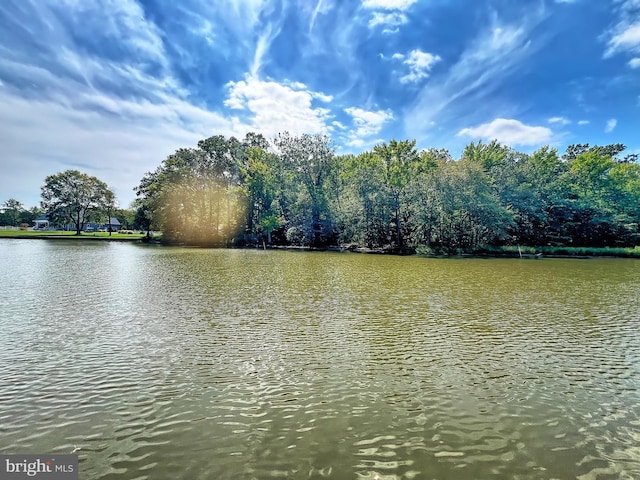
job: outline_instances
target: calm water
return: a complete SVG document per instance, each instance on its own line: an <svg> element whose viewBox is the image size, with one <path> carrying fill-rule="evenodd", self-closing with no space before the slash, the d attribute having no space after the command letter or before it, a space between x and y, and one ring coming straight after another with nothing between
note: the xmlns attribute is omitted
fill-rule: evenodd
<svg viewBox="0 0 640 480"><path fill-rule="evenodd" d="M79 447L81 479L462 479L640 479L640 260L578 260L439 259L322 253L209 250L56 241L0 240L0 453L68 453Z"/></svg>

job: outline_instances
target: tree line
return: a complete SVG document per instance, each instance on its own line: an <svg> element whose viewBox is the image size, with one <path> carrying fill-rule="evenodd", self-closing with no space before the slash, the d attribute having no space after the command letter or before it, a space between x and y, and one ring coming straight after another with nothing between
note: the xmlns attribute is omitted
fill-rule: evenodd
<svg viewBox="0 0 640 480"><path fill-rule="evenodd" d="M623 155L625 145L591 146L587 144L570 145L562 156L548 145L528 155L496 142L468 144L458 160L443 148L418 151L414 140L384 142L358 155L337 155L331 139L323 135L294 136L285 132L269 143L261 134L250 133L242 140L218 135L199 141L196 147L179 149L143 178L137 187L136 218L148 228L161 229L167 242L217 246L268 244L322 247L333 245L359 246L388 251L410 252L418 249L445 252L476 249L487 245L574 246L631 246L640 244L640 166L636 155Z"/></svg>
<svg viewBox="0 0 640 480"><path fill-rule="evenodd" d="M216 135L202 140L193 148L182 148L167 157L154 171L147 172L135 188L137 198L129 209L119 209L113 191L101 180L72 169L46 177L42 190L41 209L26 210L18 200L8 199L0 213L0 223L11 225L30 223L42 212L54 223L69 225L80 234L87 222L116 216L127 228L162 231L165 242L212 246L259 245L348 246L398 252L429 251L448 253L502 245L605 247L640 245L640 166L637 155L623 155L626 148L622 143L603 146L570 145L563 155L547 145L528 155L496 142L471 142L457 159L444 149L417 150L415 140L387 141L357 155L338 155L330 137L322 135L293 136L285 131L270 142L260 134L248 133L243 140Z"/></svg>

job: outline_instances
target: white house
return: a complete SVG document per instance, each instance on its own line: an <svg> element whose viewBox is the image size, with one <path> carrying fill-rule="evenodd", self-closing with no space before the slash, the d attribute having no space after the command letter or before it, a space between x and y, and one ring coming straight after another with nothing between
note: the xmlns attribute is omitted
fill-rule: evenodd
<svg viewBox="0 0 640 480"><path fill-rule="evenodd" d="M34 220L34 223L33 230L49 230L50 225L48 220L45 215L43 215Z"/></svg>

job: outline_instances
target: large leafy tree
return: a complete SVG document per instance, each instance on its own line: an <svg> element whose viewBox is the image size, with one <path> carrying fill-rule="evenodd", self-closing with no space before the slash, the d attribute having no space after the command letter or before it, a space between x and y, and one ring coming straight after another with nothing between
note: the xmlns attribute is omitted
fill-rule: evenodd
<svg viewBox="0 0 640 480"><path fill-rule="evenodd" d="M277 173L276 155L258 147L249 147L246 152L246 159L240 170L243 183L243 190L247 199L246 208L245 232L252 238L260 234L265 236L271 244L271 233L283 223L282 214L278 199L281 190Z"/></svg>
<svg viewBox="0 0 640 480"><path fill-rule="evenodd" d="M3 219L5 223L9 224L11 226L17 226L25 209L23 204L14 198L11 198L3 203L4 211Z"/></svg>
<svg viewBox="0 0 640 480"><path fill-rule="evenodd" d="M82 231L87 223L93 219L97 219L101 212L105 211L109 203L114 197L113 193L105 183L97 178L75 170L69 170L46 177L41 194L42 198L41 205L50 220L59 223L73 224L77 235Z"/></svg>
<svg viewBox="0 0 640 480"><path fill-rule="evenodd" d="M406 201L406 189L410 182L420 171L420 158L415 148L416 140L410 140L397 141L393 139L388 144L384 142L374 147L373 153L379 160L383 178L383 182L394 225L394 239L397 249L401 251L404 247L403 219Z"/></svg>
<svg viewBox="0 0 640 480"><path fill-rule="evenodd" d="M291 174L294 181L303 187L307 195L308 203L301 199L299 203L299 221L291 227L300 233L300 237L293 240L303 243L309 243L315 246L325 244L334 235L331 214L329 210L325 186L330 176L334 172L335 148L330 138L324 135L311 135L307 134L297 137L285 132L278 136L274 142L279 151L282 164Z"/></svg>
<svg viewBox="0 0 640 480"><path fill-rule="evenodd" d="M199 141L197 148L180 149L168 156L154 172L147 172L135 190L138 196L137 221L148 228L152 225L163 230L164 238L174 242L182 242L206 245L226 245L238 242L246 222L247 187L241 183L247 166L247 151L253 148L260 148L267 143L261 135L249 134L242 143L233 137L227 138L219 134Z"/></svg>

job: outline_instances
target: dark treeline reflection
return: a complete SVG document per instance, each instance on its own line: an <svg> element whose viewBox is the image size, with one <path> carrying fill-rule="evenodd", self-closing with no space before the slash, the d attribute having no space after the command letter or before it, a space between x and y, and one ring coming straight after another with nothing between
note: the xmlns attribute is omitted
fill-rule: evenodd
<svg viewBox="0 0 640 480"><path fill-rule="evenodd" d="M635 155L621 156L626 147L620 144L603 146L571 145L563 155L547 146L527 155L497 142L469 144L457 160L445 149L416 150L414 141L388 141L358 155L336 155L332 140L328 136L280 134L271 144L260 134L249 133L242 141L217 135L200 141L196 148L183 148L166 158L155 171L146 174L137 188L137 218L149 227L162 230L167 241L203 245L291 244L312 246L349 245L396 251L423 249L445 252L474 249L484 246L518 244L534 246L632 246L640 243L640 166Z"/></svg>

